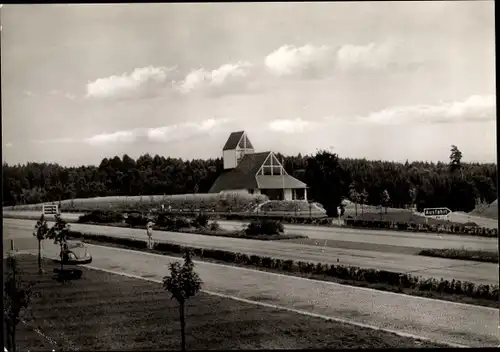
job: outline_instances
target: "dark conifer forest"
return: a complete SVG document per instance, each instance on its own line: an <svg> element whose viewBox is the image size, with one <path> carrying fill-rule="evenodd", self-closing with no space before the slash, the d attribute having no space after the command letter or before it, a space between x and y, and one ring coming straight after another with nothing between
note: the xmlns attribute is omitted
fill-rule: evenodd
<svg viewBox="0 0 500 352"><path fill-rule="evenodd" d="M456 146L451 146L450 163L412 162L401 163L377 160L345 159L326 151L321 151L312 156L285 156L277 154L279 160L284 160L284 166L289 174L308 184L310 188L308 194L310 199L322 203L332 214L343 197L352 199L354 194L365 194L365 204L379 205L390 199L390 206L402 208L415 203L418 208L447 206L454 211L471 211L479 202L490 203L497 198L497 168L495 164L461 163L462 155ZM196 160L184 160L146 154L135 160L126 155L103 159L98 166L65 167L57 164L41 163L29 163L22 165L3 165L3 205L28 204L74 198L84 198L100 196L119 196L197 193L207 193L215 179L223 172L222 159Z"/></svg>

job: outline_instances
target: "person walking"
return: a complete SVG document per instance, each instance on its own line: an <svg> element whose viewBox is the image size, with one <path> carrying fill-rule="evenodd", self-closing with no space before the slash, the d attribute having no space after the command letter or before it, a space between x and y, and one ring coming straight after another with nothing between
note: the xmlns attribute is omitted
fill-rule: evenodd
<svg viewBox="0 0 500 352"><path fill-rule="evenodd" d="M150 220L149 220L146 226L147 234L148 238L147 243L147 248L150 250L154 249L153 248L153 244L152 235L154 223Z"/></svg>

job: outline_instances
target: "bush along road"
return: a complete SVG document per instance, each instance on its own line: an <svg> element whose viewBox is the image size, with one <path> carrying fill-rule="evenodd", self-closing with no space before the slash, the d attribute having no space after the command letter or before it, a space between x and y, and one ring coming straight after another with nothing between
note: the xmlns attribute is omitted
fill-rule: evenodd
<svg viewBox="0 0 500 352"><path fill-rule="evenodd" d="M244 231L230 231L222 230L216 221L209 222L209 217L203 214L200 214L193 218L171 216L163 213L155 215L152 219L155 224L154 229L160 231L182 232L205 235L248 239L261 240L278 240L308 238L307 236L299 235L285 235L283 224L277 221L269 219L252 220ZM136 213L131 213L124 219L121 213L110 211L109 212L97 210L87 214L80 216L77 222L94 225L99 225L145 229L149 219L144 214Z"/></svg>
<svg viewBox="0 0 500 352"><path fill-rule="evenodd" d="M465 260L482 262L495 263L499 263L499 257L497 252L492 252L476 250L460 249L452 249L425 249L419 252L419 255L423 256L436 257L451 259Z"/></svg>
<svg viewBox="0 0 500 352"><path fill-rule="evenodd" d="M191 249L196 257L205 260L231 264L238 266L249 266L261 270L270 271L328 281L333 281L354 286L365 287L419 296L491 307L498 307L498 285L479 285L469 282L440 280L387 271L339 265L330 265L318 263L296 262L292 260L285 260L220 250L188 247L164 242L155 243L153 253L179 255L187 248ZM84 234L77 232L71 232L69 237L100 245L107 245L137 250L146 251L146 241L91 234Z"/></svg>

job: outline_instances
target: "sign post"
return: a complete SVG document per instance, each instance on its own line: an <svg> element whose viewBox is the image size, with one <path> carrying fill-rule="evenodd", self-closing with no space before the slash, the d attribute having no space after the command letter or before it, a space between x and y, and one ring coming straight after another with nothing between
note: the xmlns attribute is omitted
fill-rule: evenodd
<svg viewBox="0 0 500 352"><path fill-rule="evenodd" d="M59 210L57 205L55 204L44 204L42 207L42 213L45 215L54 215L59 213Z"/></svg>
<svg viewBox="0 0 500 352"><path fill-rule="evenodd" d="M452 212L449 208L443 207L439 208L425 208L423 213L426 218L442 219L446 219L448 215Z"/></svg>

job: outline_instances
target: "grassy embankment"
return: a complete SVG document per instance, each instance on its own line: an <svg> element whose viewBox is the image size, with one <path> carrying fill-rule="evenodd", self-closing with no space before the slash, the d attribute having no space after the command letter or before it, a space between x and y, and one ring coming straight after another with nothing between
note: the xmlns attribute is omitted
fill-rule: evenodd
<svg viewBox="0 0 500 352"><path fill-rule="evenodd" d="M19 267L23 271L18 277L22 280L38 282L33 289L41 295L30 303L31 315L23 317L30 326L21 324L17 334L17 350L90 350L177 350L180 346L180 335L179 312L177 304L163 288L160 283L126 277L84 268L82 278L63 284L52 279L50 274L57 265L45 259L44 265L48 274L37 276L37 261L35 256L18 256ZM188 349L289 349L334 348L382 348L447 347L440 344L417 340L389 333L303 315L287 311L259 306L211 295L202 292L187 302L186 311L186 343ZM55 343L55 345L34 331L33 326Z"/></svg>

